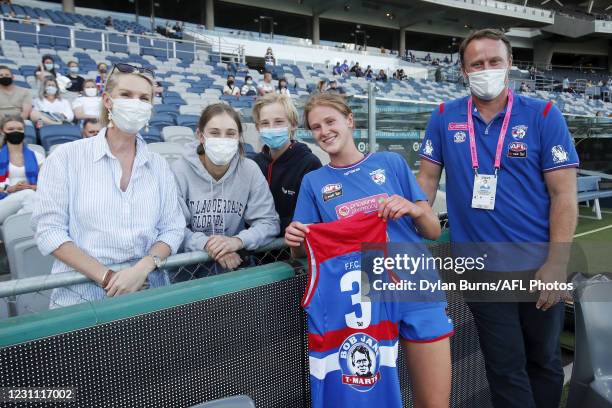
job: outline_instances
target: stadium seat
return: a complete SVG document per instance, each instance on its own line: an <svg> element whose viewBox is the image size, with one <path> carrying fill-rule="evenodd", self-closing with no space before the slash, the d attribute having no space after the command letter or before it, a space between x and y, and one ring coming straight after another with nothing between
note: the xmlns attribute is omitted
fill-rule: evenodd
<svg viewBox="0 0 612 408"><path fill-rule="evenodd" d="M45 150L50 151L51 146L80 139L82 137L81 132L79 127L75 125L49 125L41 127L40 134L41 143Z"/></svg>
<svg viewBox="0 0 612 408"><path fill-rule="evenodd" d="M35 144L37 139L36 134L36 129L31 125L26 125L25 130L25 143L30 144Z"/></svg>
<svg viewBox="0 0 612 408"><path fill-rule="evenodd" d="M17 42L20 46L29 45L35 46L37 42L36 26L31 24L32 25L21 24L16 22L10 21L5 21L4 24L5 40L13 40Z"/></svg>
<svg viewBox="0 0 612 408"><path fill-rule="evenodd" d="M178 106L181 105L185 105L185 101L180 97L164 97L163 100L164 104L174 105Z"/></svg>
<svg viewBox="0 0 612 408"><path fill-rule="evenodd" d="M181 158L184 150L184 145L176 143L166 142L161 142L159 143L152 143L148 145L148 149L151 151L161 155L170 164L174 161Z"/></svg>
<svg viewBox="0 0 612 408"><path fill-rule="evenodd" d="M191 128L184 126L167 126L162 129L162 137L165 142L169 142L181 144L192 142L196 140L193 130Z"/></svg>
<svg viewBox="0 0 612 408"><path fill-rule="evenodd" d="M168 104L155 104L154 107L154 113L155 115L160 114L167 114L171 115L175 118L175 120L178 115L178 109L176 105Z"/></svg>
<svg viewBox="0 0 612 408"><path fill-rule="evenodd" d="M241 396L234 396L217 400L207 402L196 405L190 408L255 408L255 405L251 398L242 394Z"/></svg>
<svg viewBox="0 0 612 408"><path fill-rule="evenodd" d="M14 214L6 218L2 226L2 231L3 241L6 249L9 265L14 265L13 253L12 249L15 244L24 240L34 238L34 232L30 227L31 213L25 213L21 214Z"/></svg>
<svg viewBox="0 0 612 408"><path fill-rule="evenodd" d="M107 43L109 51L114 52L128 53L128 49L126 36L117 34L109 34Z"/></svg>
<svg viewBox="0 0 612 408"><path fill-rule="evenodd" d="M191 104L179 106L179 111L180 115L192 115L197 116L199 117L203 110L206 104L203 101L201 104L195 105Z"/></svg>
<svg viewBox="0 0 612 408"><path fill-rule="evenodd" d="M102 51L102 37L100 33L79 31L77 30L75 33L75 44L76 48Z"/></svg>
<svg viewBox="0 0 612 408"><path fill-rule="evenodd" d="M162 113L158 114L155 114L148 123L152 126L155 126L159 128L163 128L165 126L171 126L175 125L175 118L173 115L166 113Z"/></svg>
<svg viewBox="0 0 612 408"><path fill-rule="evenodd" d="M612 350L609 339L612 338L612 327L609 323L610 315L612 308L612 281L595 281L581 284L576 291L575 312L575 354L569 393L566 408L608 408L612 407Z"/></svg>
<svg viewBox="0 0 612 408"><path fill-rule="evenodd" d="M190 115L184 114L186 115L178 115L176 119L177 123L177 125L182 126L190 127L193 131L196 128L199 120L199 115Z"/></svg>
<svg viewBox="0 0 612 408"><path fill-rule="evenodd" d="M146 143L149 143L162 142L163 140L161 136L161 132L155 127L151 126L149 126L148 130L144 129L140 133Z"/></svg>

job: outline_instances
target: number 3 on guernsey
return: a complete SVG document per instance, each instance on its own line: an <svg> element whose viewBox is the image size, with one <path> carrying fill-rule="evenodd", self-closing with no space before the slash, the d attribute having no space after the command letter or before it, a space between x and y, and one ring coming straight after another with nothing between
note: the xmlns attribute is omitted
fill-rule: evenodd
<svg viewBox="0 0 612 408"><path fill-rule="evenodd" d="M357 270L353 270L343 275L340 281L340 288L342 292L353 292L353 283L357 283L357 289L356 293L351 294L352 305L359 305L361 310L361 317L357 317L356 313L352 312L345 315L345 320L348 327L355 329L365 329L370 325L371 319L371 305L369 297L367 295L369 292L369 284L367 283L364 285L362 294L361 279L361 271Z"/></svg>

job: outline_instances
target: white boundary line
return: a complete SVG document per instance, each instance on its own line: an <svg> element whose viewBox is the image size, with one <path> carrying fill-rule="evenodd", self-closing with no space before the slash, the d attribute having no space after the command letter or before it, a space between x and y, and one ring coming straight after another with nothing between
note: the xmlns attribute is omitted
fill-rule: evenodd
<svg viewBox="0 0 612 408"><path fill-rule="evenodd" d="M586 235L593 233L594 233L611 228L612 228L612 225L608 225L600 228L589 231L574 235L574 238L580 237Z"/></svg>

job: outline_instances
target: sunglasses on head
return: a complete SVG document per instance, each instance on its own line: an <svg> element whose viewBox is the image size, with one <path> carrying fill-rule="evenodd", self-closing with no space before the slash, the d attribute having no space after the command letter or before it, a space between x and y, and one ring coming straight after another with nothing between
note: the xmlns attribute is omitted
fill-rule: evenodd
<svg viewBox="0 0 612 408"><path fill-rule="evenodd" d="M123 63L117 63L116 65L115 63L111 72L111 76L115 69L120 72L128 74L133 73L138 73L155 79L155 75L153 70L147 68L134 66L129 64Z"/></svg>

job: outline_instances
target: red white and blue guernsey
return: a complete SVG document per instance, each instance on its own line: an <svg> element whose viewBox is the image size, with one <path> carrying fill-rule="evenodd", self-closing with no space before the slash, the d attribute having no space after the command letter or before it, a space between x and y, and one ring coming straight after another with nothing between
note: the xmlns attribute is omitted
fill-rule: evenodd
<svg viewBox="0 0 612 408"><path fill-rule="evenodd" d="M367 288L361 288L361 244L367 242L378 243L390 240L394 242L422 242L409 216L387 222L379 219L376 213L380 199L397 193L412 201L426 199L401 156L391 153L377 153L365 157L362 161L346 168L338 168L328 165L309 173L304 177L298 198L294 220L311 225L306 241L309 260L309 278L302 304L308 314L310 376L313 407L402 407L396 362L399 336L412 342L433 342L453 335L453 326L445 311L446 302L397 302L369 301Z"/></svg>

